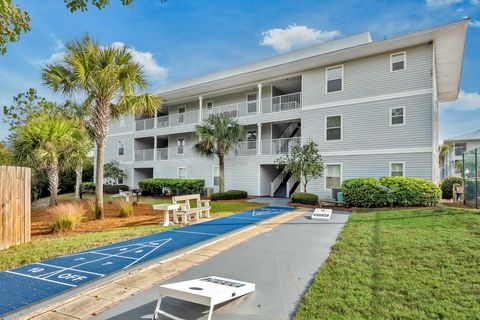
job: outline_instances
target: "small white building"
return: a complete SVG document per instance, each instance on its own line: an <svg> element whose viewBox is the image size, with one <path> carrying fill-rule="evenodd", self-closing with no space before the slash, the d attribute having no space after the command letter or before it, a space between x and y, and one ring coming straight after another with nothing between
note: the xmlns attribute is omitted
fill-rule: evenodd
<svg viewBox="0 0 480 320"><path fill-rule="evenodd" d="M449 145L449 149L448 153L444 156L442 169L443 173L443 178L450 176L462 176L461 170L462 166L462 156L464 152L472 150L480 147L480 129L457 136L445 139L444 143Z"/></svg>

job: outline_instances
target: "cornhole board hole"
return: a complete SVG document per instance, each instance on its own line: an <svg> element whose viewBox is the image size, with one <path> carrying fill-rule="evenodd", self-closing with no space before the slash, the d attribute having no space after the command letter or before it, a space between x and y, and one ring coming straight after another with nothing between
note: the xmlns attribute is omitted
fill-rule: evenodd
<svg viewBox="0 0 480 320"><path fill-rule="evenodd" d="M216 305L230 301L255 291L255 284L231 279L214 276L209 276L202 278L163 285L159 285L159 297L153 317L153 320L160 319L160 315L173 319L182 320L177 316L173 315L161 310L162 297L170 297L199 304L210 307L207 320L211 319L214 307Z"/></svg>
<svg viewBox="0 0 480 320"><path fill-rule="evenodd" d="M318 208L316 209L315 209L311 216L311 219L316 220L330 220L332 213L332 209L322 209Z"/></svg>

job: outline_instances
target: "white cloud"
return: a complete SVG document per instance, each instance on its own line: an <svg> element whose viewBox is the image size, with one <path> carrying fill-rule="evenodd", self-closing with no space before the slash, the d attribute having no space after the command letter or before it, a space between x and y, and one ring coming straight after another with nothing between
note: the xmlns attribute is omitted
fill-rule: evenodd
<svg viewBox="0 0 480 320"><path fill-rule="evenodd" d="M276 51L283 52L293 49L326 42L340 36L341 32L337 30L331 31L325 31L319 30L305 26L298 26L294 24L284 29L278 28L271 29L262 33L263 37L260 43L263 46L272 46Z"/></svg>
<svg viewBox="0 0 480 320"><path fill-rule="evenodd" d="M153 77L157 78L154 80L161 80L166 78L168 71L164 66L159 65L154 56L151 52L146 52L138 51L133 48L128 49L131 54L134 61L139 64L143 66L143 69L147 76ZM125 47L125 44L121 42L114 42L111 46L120 47Z"/></svg>
<svg viewBox="0 0 480 320"><path fill-rule="evenodd" d="M480 20L470 20L469 25L469 26L477 28L480 28Z"/></svg>
<svg viewBox="0 0 480 320"><path fill-rule="evenodd" d="M458 100L451 102L443 103L441 107L445 109L450 109L458 111L471 111L480 110L480 92L466 92L461 90L459 94Z"/></svg>
<svg viewBox="0 0 480 320"><path fill-rule="evenodd" d="M426 0L426 2L427 6L432 7L441 7L448 6L452 4L455 4L463 2L463 0Z"/></svg>
<svg viewBox="0 0 480 320"><path fill-rule="evenodd" d="M480 0L471 0L471 4L474 5L479 5L480 4Z"/></svg>

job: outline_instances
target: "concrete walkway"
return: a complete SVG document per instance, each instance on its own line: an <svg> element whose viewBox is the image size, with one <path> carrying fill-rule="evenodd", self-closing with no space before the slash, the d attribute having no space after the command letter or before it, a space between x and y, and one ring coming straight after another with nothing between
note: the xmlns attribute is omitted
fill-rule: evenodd
<svg viewBox="0 0 480 320"><path fill-rule="evenodd" d="M266 197L258 197L248 200L250 202L262 203L266 203L270 205L277 206L281 206L286 205L290 202L290 198L284 198Z"/></svg>
<svg viewBox="0 0 480 320"><path fill-rule="evenodd" d="M294 313L319 268L327 258L331 248L348 218L348 212L335 212L329 222L311 221L308 214L301 215L269 231L256 236L193 267L177 276L162 282L169 283L212 275L221 276L256 283L256 291L252 294L238 299L215 309L213 319L291 319ZM156 288L151 288L130 297L106 311L97 315L95 319L120 319L131 320L151 318L158 297ZM168 298L163 300L162 309L170 313L185 319L206 319L207 308L202 306Z"/></svg>

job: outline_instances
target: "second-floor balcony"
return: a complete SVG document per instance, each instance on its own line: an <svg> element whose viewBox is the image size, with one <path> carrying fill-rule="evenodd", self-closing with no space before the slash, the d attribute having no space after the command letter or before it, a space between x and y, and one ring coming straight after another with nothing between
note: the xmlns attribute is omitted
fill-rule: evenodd
<svg viewBox="0 0 480 320"><path fill-rule="evenodd" d="M293 147L301 144L301 137L291 137L293 138L276 139L256 141L245 141L241 142L232 150L228 156L243 156L266 155L279 155L291 153ZM160 161L165 160L175 160L200 158L200 156L196 155L190 147L179 146L177 147L170 147L151 149L135 150L135 161L151 161L156 160Z"/></svg>
<svg viewBox="0 0 480 320"><path fill-rule="evenodd" d="M171 114L154 118L140 119L136 121L136 131L142 131L157 128L161 128L192 124L198 123L202 119L207 119L210 115L217 114L224 114L234 118L249 116L259 114L266 114L297 109L302 108L302 96L301 92L294 93L261 99L261 101L255 100L223 105L210 108L204 107L200 118L200 110L191 111Z"/></svg>

